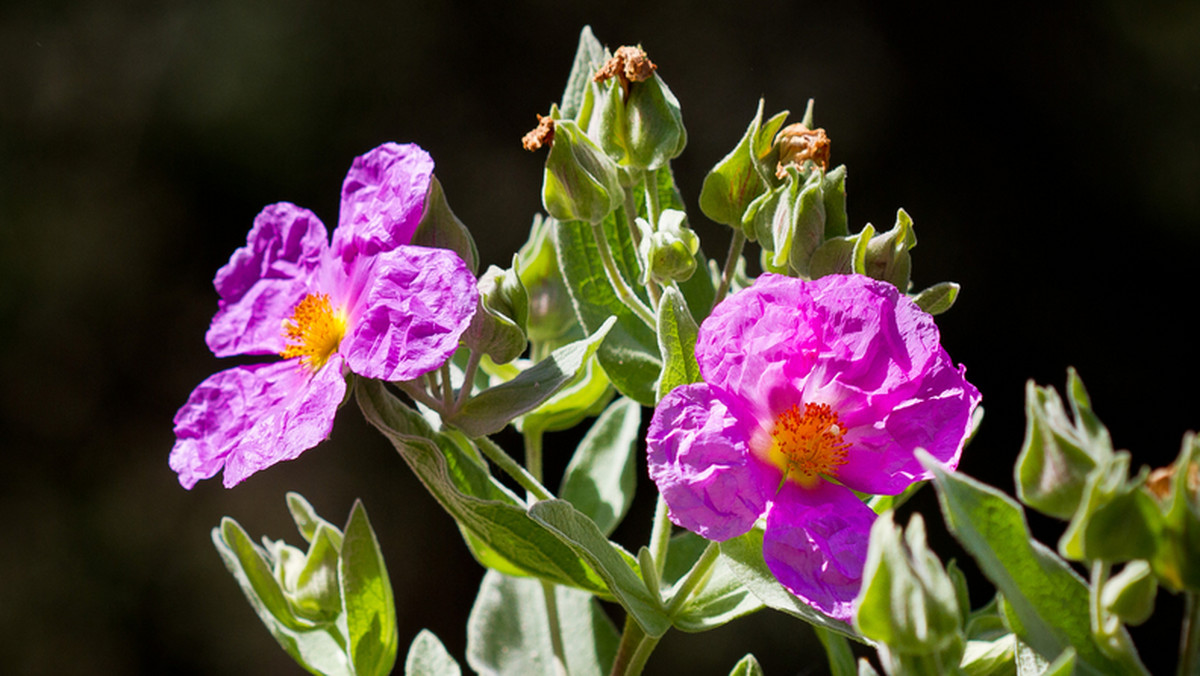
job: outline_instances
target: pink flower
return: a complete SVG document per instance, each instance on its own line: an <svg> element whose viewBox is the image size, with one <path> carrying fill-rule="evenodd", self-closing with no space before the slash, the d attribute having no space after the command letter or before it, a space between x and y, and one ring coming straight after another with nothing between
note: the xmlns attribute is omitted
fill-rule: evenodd
<svg viewBox="0 0 1200 676"><path fill-rule="evenodd" d="M751 287L724 300L701 325L695 353L705 382L675 388L656 408L648 433L649 470L667 503L672 522L718 542L745 533L765 514L764 557L771 572L794 594L831 617L849 621L861 580L873 513L854 493L899 494L914 482L931 478L913 455L921 447L951 468L957 465L980 395L941 347L934 320L891 285L862 276L827 276L811 282L767 273Z"/></svg>
<svg viewBox="0 0 1200 676"><path fill-rule="evenodd" d="M476 281L465 263L454 252L408 245L423 214L433 168L432 158L418 146L388 143L356 158L343 184L339 225L330 244L324 224L310 211L285 202L268 206L256 217L245 246L237 250L213 280L221 299L205 339L215 356L278 354L283 360L227 369L201 382L174 418L176 441L168 462L186 489L224 469L223 485L230 488L255 472L298 455L327 438L346 391L346 374L393 381L410 380L437 368L453 353L477 306Z"/></svg>

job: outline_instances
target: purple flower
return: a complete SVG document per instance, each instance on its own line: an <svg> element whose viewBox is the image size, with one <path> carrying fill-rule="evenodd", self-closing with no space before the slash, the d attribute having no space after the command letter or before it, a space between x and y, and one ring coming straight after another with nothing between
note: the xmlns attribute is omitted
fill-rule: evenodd
<svg viewBox="0 0 1200 676"><path fill-rule="evenodd" d="M980 394L943 350L933 319L891 285L862 276L827 276L811 282L767 273L752 286L721 302L701 325L695 353L705 382L675 388L656 408L648 433L649 471L668 505L671 521L710 540L722 541L745 533L765 514L764 559L770 570L789 591L831 617L849 621L860 585L873 513L854 493L899 494L914 482L931 478L913 455L921 447L951 468L957 465Z"/></svg>
<svg viewBox="0 0 1200 676"><path fill-rule="evenodd" d="M327 438L346 391L346 373L392 381L409 380L439 367L454 351L477 306L476 281L465 263L454 252L408 245L423 214L433 168L432 158L418 146L387 143L355 159L343 185L339 224L330 243L324 224L311 212L286 202L268 206L256 217L245 246L237 250L213 280L221 299L205 339L216 356L279 354L284 360L227 369L201 382L174 418L176 439L168 462L186 489L224 469L223 484L230 488L255 472L298 455Z"/></svg>

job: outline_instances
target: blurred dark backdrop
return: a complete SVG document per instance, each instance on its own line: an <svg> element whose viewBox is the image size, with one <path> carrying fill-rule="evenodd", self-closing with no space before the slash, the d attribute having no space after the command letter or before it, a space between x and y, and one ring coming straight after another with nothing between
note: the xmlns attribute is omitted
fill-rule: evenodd
<svg viewBox="0 0 1200 676"><path fill-rule="evenodd" d="M226 491L216 478L185 492L167 466L173 414L198 382L225 365L208 353L202 337L217 303L210 278L240 244L260 207L282 199L312 208L333 228L342 176L353 157L386 140L415 141L430 151L453 207L479 240L485 263L507 263L539 205L542 156L524 153L518 139L561 93L580 27L588 23L609 47L642 42L682 104L690 143L674 167L709 254L721 256L729 237L694 208L703 174L737 142L761 95L768 111L790 108L797 117L810 96L833 141L834 162L848 164L851 225L889 227L899 206L916 219L915 280L918 286L954 279L964 286L958 305L940 319L944 343L985 395L986 422L960 468L1012 492L1011 468L1022 439L1024 381L1062 386L1068 364L1078 367L1117 445L1133 449L1135 464L1164 465L1174 457L1183 431L1197 428L1196 257L1200 231L1200 5L1194 2L1096 2L949 12L918 11L898 3L626 3L422 3L209 0L152 3L63 0L0 7L0 441L7 467L0 494L7 535L0 559L0 665L15 674L296 673L261 626L211 547L208 530L229 513L252 532L298 541L283 504L285 490L299 490L331 521L343 522L356 495L364 499L381 539L395 589L404 647L421 627L432 628L462 662L466 619L481 573L454 528L386 443L349 407L327 444ZM824 658L803 623L765 612L705 635L668 634L648 672L723 674L747 651L758 653L769 674L822 674ZM1161 594L1162 627L1136 635L1156 672L1172 668L1179 600ZM648 534L650 490L617 536L634 549ZM1038 530L1053 545L1058 526L1036 519ZM928 490L916 508L935 510Z"/></svg>

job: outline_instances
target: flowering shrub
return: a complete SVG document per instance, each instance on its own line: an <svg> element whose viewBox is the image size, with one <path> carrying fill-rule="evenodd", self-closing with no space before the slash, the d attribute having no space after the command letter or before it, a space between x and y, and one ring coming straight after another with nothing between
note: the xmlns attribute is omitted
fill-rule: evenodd
<svg viewBox="0 0 1200 676"><path fill-rule="evenodd" d="M475 240L450 209L427 153L413 145L385 144L355 160L343 186L341 211L331 240L314 214L288 203L268 207L215 281L220 304L206 340L216 356L278 354L281 360L230 368L203 381L177 415L170 464L186 488L221 471L229 488L276 462L294 458L326 437L351 385L357 405L451 518L485 572L468 625L466 663L478 673L638 674L670 628L699 633L766 609L802 618L817 632L835 674L979 674L1146 674L1126 627L1147 620L1160 587L1188 598L1179 673L1200 670L1199 441L1189 433L1174 466L1130 475L1131 453L1115 450L1076 373L1069 372L1065 405L1053 389L1027 386L1027 434L1015 470L1017 493L1025 505L1068 523L1055 553L1030 538L1021 503L954 470L982 414L980 393L944 350L934 317L955 305L958 284L913 288L914 221L901 209L891 229L852 228L846 213L846 167L831 166L833 134L815 125L811 101L801 121L786 125L787 111L765 117L762 101L740 140L711 170L699 190L700 211L732 232L723 265L706 257L669 166L688 142L679 102L645 52L632 46L609 52L584 28L565 92L523 140L526 149L546 152L541 213L511 267L477 273ZM387 570L364 508L357 502L342 530L320 517L303 497L290 493L287 504L308 550L269 539L258 545L228 517L211 534L220 556L281 648L313 674L389 674L401 643ZM990 601L972 603L964 573L929 549L920 513L898 527L894 510L927 482L936 488L944 522L998 592ZM609 539L631 507L644 440L656 506L647 544L631 550ZM412 636L404 673L458 675L462 667L431 631ZM543 475L543 435L591 420L561 479ZM520 463L491 437L511 424L524 440ZM626 617L620 633L599 602L616 603ZM752 654L730 673L762 674ZM878 659L855 662L851 642ZM643 439L642 414L655 411ZM1090 571L1082 580L1069 561Z"/></svg>

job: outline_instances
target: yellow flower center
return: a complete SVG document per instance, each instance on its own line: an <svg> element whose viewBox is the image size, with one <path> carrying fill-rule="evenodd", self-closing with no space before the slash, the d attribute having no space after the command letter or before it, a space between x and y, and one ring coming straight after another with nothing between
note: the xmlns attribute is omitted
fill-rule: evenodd
<svg viewBox="0 0 1200 676"><path fill-rule="evenodd" d="M845 429L840 425L838 415L828 404L806 403L801 411L800 405L794 405L778 415L771 433L771 442L767 454L768 460L784 471L780 486L790 477L805 488L813 488L819 481L821 476L836 477L837 468L847 462L845 450L851 445L844 441Z"/></svg>
<svg viewBox="0 0 1200 676"><path fill-rule="evenodd" d="M327 294L306 294L296 306L291 317L284 321L283 328L287 346L281 354L284 359L299 357L302 363L316 373L337 349L346 329L346 319L343 312L335 312Z"/></svg>

